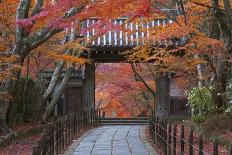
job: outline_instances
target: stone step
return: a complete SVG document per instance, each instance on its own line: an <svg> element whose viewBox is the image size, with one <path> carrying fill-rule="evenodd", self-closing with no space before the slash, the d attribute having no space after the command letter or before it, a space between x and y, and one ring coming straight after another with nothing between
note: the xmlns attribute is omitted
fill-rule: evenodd
<svg viewBox="0 0 232 155"><path fill-rule="evenodd" d="M111 122L107 123L109 122L105 123L107 122L103 122L100 124L105 125L147 125L150 123L115 123Z"/></svg>
<svg viewBox="0 0 232 155"><path fill-rule="evenodd" d="M149 123L149 118L145 117L141 117L143 118L102 118L101 120L101 124L106 125L144 125Z"/></svg>
<svg viewBox="0 0 232 155"><path fill-rule="evenodd" d="M125 118L115 118L105 117L107 118L102 118L100 119L107 120L149 120L149 117L139 117Z"/></svg>

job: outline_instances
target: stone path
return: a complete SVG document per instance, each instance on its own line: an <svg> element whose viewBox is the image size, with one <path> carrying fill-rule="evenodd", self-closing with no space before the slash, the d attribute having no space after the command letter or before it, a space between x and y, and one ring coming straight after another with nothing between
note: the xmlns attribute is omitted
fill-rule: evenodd
<svg viewBox="0 0 232 155"><path fill-rule="evenodd" d="M96 129L90 131L87 135L77 142L75 143L77 143L73 149L74 152L68 154L73 155L150 155L155 154L148 150L151 150L149 145L150 144L143 140L143 138L144 130L146 126L138 125L106 125L108 126L103 126Z"/></svg>

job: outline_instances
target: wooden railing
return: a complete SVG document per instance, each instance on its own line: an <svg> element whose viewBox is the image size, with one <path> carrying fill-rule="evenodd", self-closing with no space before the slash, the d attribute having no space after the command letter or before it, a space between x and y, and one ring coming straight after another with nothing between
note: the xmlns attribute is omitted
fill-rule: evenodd
<svg viewBox="0 0 232 155"><path fill-rule="evenodd" d="M155 118L154 116L150 118L150 132L152 137L153 143L159 147L164 155L232 155L232 144L231 144L227 147L220 146L218 141L216 138L213 142L213 143L205 141L204 136L203 134L199 134L196 132L191 128L186 128L184 125L180 125L168 123L166 121L160 120L156 117Z"/></svg>
<svg viewBox="0 0 232 155"><path fill-rule="evenodd" d="M87 113L79 114L73 113L58 119L57 121L50 123L46 124L45 126L45 130L44 134L36 147L33 148L33 155L53 155L62 154L67 147L72 143L72 141L80 136L86 131L91 128L99 126L101 121L100 120L100 112L98 111L91 111Z"/></svg>

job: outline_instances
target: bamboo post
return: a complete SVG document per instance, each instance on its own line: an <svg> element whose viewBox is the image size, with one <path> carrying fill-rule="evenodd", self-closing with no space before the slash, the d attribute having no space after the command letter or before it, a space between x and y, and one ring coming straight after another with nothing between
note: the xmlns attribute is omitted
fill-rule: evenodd
<svg viewBox="0 0 232 155"><path fill-rule="evenodd" d="M172 127L171 123L169 123L168 128L168 150L167 154L170 155L171 155L171 127Z"/></svg>
<svg viewBox="0 0 232 155"><path fill-rule="evenodd" d="M164 124L163 131L164 131L163 138L164 139L163 142L164 151L164 155L167 155L167 124L166 120L164 120Z"/></svg>
<svg viewBox="0 0 232 155"><path fill-rule="evenodd" d="M60 122L61 123L60 128L60 135L61 133L60 137L61 135L60 141L60 143L59 141L61 148L60 146L61 150L60 148L60 153L64 150L65 140L65 136L64 138L65 134L64 135L65 130L64 127L65 129L65 118L64 116Z"/></svg>
<svg viewBox="0 0 232 155"><path fill-rule="evenodd" d="M158 130L157 139L158 144L157 142L158 145L159 147L161 142L160 139L161 134L160 136L161 130L160 132L161 128L161 124L160 119L157 123L157 128L158 126L157 132Z"/></svg>
<svg viewBox="0 0 232 155"><path fill-rule="evenodd" d="M163 136L163 120L161 120L160 125L160 146L163 152L163 138L162 140Z"/></svg>
<svg viewBox="0 0 232 155"><path fill-rule="evenodd" d="M176 142L177 130L177 126L175 123L173 131L173 155L176 155L177 150L176 149Z"/></svg>
<svg viewBox="0 0 232 155"><path fill-rule="evenodd" d="M232 141L229 145L229 155L232 155Z"/></svg>
<svg viewBox="0 0 232 155"><path fill-rule="evenodd" d="M213 143L213 155L218 155L218 139L215 139Z"/></svg>
<svg viewBox="0 0 232 155"><path fill-rule="evenodd" d="M201 133L199 136L199 153L197 154L202 155L203 155L203 135Z"/></svg>
<svg viewBox="0 0 232 155"><path fill-rule="evenodd" d="M69 125L68 128L68 146L71 142L71 136L72 122L72 114L68 116Z"/></svg>
<svg viewBox="0 0 232 155"><path fill-rule="evenodd" d="M80 134L80 126L81 128L80 123L80 115L77 115L77 134L79 138Z"/></svg>
<svg viewBox="0 0 232 155"><path fill-rule="evenodd" d="M181 149L180 155L184 155L184 125L181 125L181 137L180 141Z"/></svg>
<svg viewBox="0 0 232 155"><path fill-rule="evenodd" d="M156 136L155 138L156 133L154 132L156 132L155 127L155 123L156 123L154 118L153 117L151 126L152 130L152 133L151 131L152 136L152 140L153 144L155 144L155 140Z"/></svg>
<svg viewBox="0 0 232 155"><path fill-rule="evenodd" d="M63 139L62 134L62 128L61 130L62 126L62 119L60 119L58 123L58 128L57 126L58 130L57 137L57 142L58 154L62 152L61 151L62 145L61 147L62 141L62 137Z"/></svg>
<svg viewBox="0 0 232 155"><path fill-rule="evenodd" d="M189 137L189 155L193 155L193 134L194 132L192 128L190 128Z"/></svg>
<svg viewBox="0 0 232 155"><path fill-rule="evenodd" d="M158 118L156 116L155 125L155 142L158 146Z"/></svg>
<svg viewBox="0 0 232 155"><path fill-rule="evenodd" d="M55 123L52 123L51 129L52 137L51 136L52 149L51 153L52 155L56 152L54 151L55 149L55 142L54 144L55 140L54 142L55 136Z"/></svg>

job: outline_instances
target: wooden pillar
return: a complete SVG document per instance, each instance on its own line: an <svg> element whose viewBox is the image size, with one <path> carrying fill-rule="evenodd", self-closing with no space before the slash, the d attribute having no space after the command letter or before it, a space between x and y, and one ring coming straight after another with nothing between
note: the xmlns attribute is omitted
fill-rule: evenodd
<svg viewBox="0 0 232 155"><path fill-rule="evenodd" d="M84 90L85 90L84 97L83 110L86 112L92 110L90 109L94 109L95 93L95 65L92 61L91 63L86 63L85 66L85 73Z"/></svg>
<svg viewBox="0 0 232 155"><path fill-rule="evenodd" d="M167 76L161 76L163 77L158 77L156 80L156 90L157 94L156 103L156 113L159 118L164 118L168 117L169 113L169 109L170 95L170 78Z"/></svg>

